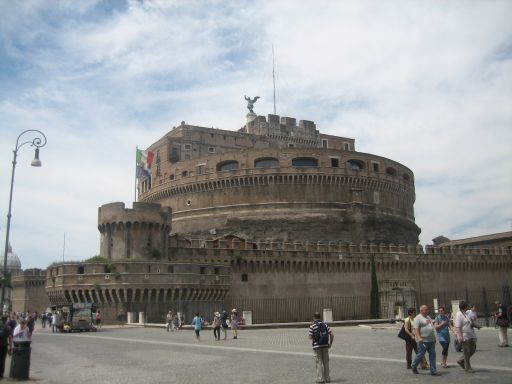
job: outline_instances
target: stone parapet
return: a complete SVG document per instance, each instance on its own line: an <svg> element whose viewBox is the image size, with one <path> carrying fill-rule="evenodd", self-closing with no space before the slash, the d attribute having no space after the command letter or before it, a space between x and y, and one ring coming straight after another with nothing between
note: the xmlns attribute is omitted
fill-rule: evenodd
<svg viewBox="0 0 512 384"><path fill-rule="evenodd" d="M275 251L275 254L300 253L305 253L312 257L328 254L335 254L335 258L341 255L369 255L376 254L383 255L390 254L394 257L410 256L421 257L425 260L439 260L448 259L453 256L457 257L472 256L467 260L483 260L506 259L512 263L512 250L506 247L478 248L450 247L435 247L428 245L424 248L423 246L414 244L349 244L342 242L334 243L311 242L263 241L252 241L240 239L225 240L185 239L178 238L171 241L170 254L176 253L183 249L189 250L193 249L207 252L212 249L217 250L242 250L249 254L269 256L274 253L268 251Z"/></svg>

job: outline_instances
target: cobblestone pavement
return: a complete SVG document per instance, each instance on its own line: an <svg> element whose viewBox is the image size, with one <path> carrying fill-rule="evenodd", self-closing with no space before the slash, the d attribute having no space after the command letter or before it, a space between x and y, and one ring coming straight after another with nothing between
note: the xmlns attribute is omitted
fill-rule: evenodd
<svg viewBox="0 0 512 384"><path fill-rule="evenodd" d="M187 383L310 383L314 382L315 369L313 355L304 329L241 330L238 340L214 341L212 330L202 330L200 342L196 342L192 331L168 332L161 329L139 328L104 328L96 333L52 334L38 328L33 336L31 366L31 380L43 383ZM427 383L447 380L451 383L512 383L512 348L499 348L497 334L494 329L480 329L477 351L473 359L474 374L467 374L454 363L458 356L451 345L449 360L451 367L446 369L438 368L443 377L431 377L426 371L420 371L420 375L414 375L405 367L403 342L396 337L398 327L354 327L334 328L335 343L331 351L331 374L333 383ZM440 360L440 349L438 345L438 360Z"/></svg>

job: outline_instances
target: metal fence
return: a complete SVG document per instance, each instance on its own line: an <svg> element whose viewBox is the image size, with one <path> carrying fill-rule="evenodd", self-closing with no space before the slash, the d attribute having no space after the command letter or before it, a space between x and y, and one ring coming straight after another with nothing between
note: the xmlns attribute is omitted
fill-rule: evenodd
<svg viewBox="0 0 512 384"><path fill-rule="evenodd" d="M485 288L477 290L472 290L466 289L462 290L429 292L423 292L421 295L417 294L417 304L426 304L432 307L435 298L438 302L438 305L442 305L446 307L448 311L451 311L451 304L452 300L464 300L470 305L476 305L478 317L478 325L483 326L491 327L495 326L495 315L497 308L495 302L499 301L509 310L509 319L512 309L512 303L511 290L509 284L504 284L500 290L489 290Z"/></svg>

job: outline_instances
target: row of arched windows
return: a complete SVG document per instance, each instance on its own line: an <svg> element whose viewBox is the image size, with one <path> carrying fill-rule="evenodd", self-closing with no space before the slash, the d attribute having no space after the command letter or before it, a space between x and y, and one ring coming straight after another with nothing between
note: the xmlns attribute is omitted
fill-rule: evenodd
<svg viewBox="0 0 512 384"><path fill-rule="evenodd" d="M278 159L269 157L267 158L261 158L254 161L254 168L278 168L280 165ZM318 160L315 158L296 158L292 160L292 167L318 167ZM232 160L226 161L217 164L217 171L228 171L235 170L239 169L239 162Z"/></svg>
<svg viewBox="0 0 512 384"><path fill-rule="evenodd" d="M278 158L268 157L256 159L254 162L254 168L278 168L280 165ZM292 167L318 167L318 159L313 157L300 157L292 159ZM237 170L240 168L239 162L235 160L229 160L218 163L216 166L216 171L221 172ZM346 162L348 170L361 171L366 169L366 162L358 159L350 159ZM393 167L389 166L385 170L386 175L393 177L398 177L398 171ZM331 160L331 167L340 167L339 159L335 158L336 162ZM379 168L377 163L373 163L373 171L378 172ZM406 182L410 180L410 176L407 174L403 174L403 178ZM182 177L188 176L188 172L184 170ZM171 175L171 180L174 180L174 175Z"/></svg>

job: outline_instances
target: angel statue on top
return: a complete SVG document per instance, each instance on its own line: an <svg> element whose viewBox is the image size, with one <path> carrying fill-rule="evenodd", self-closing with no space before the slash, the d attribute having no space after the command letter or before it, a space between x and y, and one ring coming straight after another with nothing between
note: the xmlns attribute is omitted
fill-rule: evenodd
<svg viewBox="0 0 512 384"><path fill-rule="evenodd" d="M251 98L244 95L244 97L248 104L247 103L247 107L250 112L251 113L255 113L253 112L254 104L254 103L261 97L257 96L252 99Z"/></svg>

